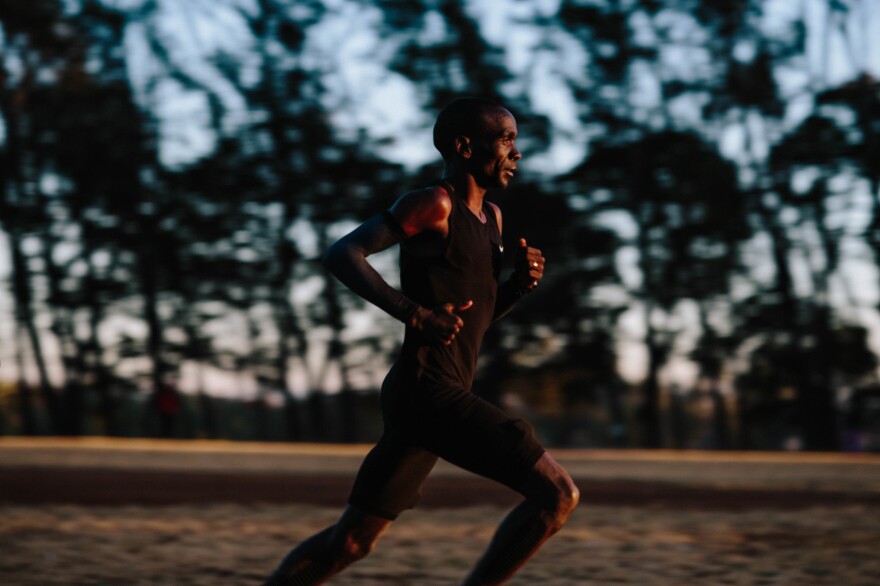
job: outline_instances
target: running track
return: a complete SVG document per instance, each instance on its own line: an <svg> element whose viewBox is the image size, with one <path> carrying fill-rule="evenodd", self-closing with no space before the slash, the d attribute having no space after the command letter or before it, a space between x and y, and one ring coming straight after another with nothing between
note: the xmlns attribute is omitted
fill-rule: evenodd
<svg viewBox="0 0 880 586"><path fill-rule="evenodd" d="M0 504L56 503L94 505L205 503L215 502L254 503L303 503L334 507L343 506L357 467L370 446L85 438L0 438ZM620 506L739 510L762 508L785 509L880 504L880 455L650 451L551 450L551 454L571 472L582 491L584 504ZM441 463L425 485L421 507L454 507L491 504L507 507L520 499L513 491Z"/></svg>

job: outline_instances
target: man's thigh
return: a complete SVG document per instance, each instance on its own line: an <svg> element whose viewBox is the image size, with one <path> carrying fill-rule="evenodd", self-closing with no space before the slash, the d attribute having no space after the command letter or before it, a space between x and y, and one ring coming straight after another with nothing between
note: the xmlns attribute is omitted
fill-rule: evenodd
<svg viewBox="0 0 880 586"><path fill-rule="evenodd" d="M535 436L532 427L524 420L515 418L467 390L468 395L446 405L436 405L412 431L418 445L455 465L518 490L528 478L537 461L545 451Z"/></svg>

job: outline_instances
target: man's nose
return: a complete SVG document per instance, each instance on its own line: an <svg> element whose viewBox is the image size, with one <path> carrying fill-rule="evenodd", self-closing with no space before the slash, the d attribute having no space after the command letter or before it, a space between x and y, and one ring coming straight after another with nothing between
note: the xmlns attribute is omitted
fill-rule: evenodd
<svg viewBox="0 0 880 586"><path fill-rule="evenodd" d="M515 161L521 159L522 157L521 153L518 150L515 146L514 146L510 154L510 158Z"/></svg>

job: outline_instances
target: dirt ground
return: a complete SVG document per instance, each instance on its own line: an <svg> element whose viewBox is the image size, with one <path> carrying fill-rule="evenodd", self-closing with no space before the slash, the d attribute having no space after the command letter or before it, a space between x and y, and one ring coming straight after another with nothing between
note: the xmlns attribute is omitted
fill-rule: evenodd
<svg viewBox="0 0 880 586"><path fill-rule="evenodd" d="M880 583L880 508L857 507L793 511L757 510L743 512L592 506L587 503L510 584L581 585L629 584L666 586L699 584L875 586ZM293 543L333 522L338 510L304 505L266 505L208 504L200 505L89 507L62 505L40 506L8 506L0 508L0 582L6 586L97 585L216 586L258 585ZM505 510L492 506L475 508L415 510L402 516L381 542L374 554L329 582L334 585L359 586L385 585L436 586L457 584L478 556Z"/></svg>
<svg viewBox="0 0 880 586"><path fill-rule="evenodd" d="M362 448L323 449L134 444L25 444L0 441L0 584L7 586L209 586L257 586L293 544L335 521L352 467L362 456ZM786 585L880 586L880 460L831 457L780 458L740 455L562 453L559 459L572 469L585 498L567 526L509 584L513 585ZM329 583L338 586L406 585L411 586L456 585L475 561L514 498L449 469L440 468L425 505L403 515L381 541L375 553ZM163 495L160 499L138 498L153 493ZM264 498L252 498L262 485Z"/></svg>

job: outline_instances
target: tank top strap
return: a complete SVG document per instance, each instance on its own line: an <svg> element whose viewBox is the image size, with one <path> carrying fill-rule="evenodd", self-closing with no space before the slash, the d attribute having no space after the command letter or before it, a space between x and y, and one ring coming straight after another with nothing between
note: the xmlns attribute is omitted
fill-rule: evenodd
<svg viewBox="0 0 880 586"><path fill-rule="evenodd" d="M426 187L441 187L448 192L453 201L454 207L463 208L459 211L467 212L476 218L473 213L468 210L464 202L460 198L455 196L456 191L453 185L445 179L441 178L427 184ZM495 215L494 209L484 200L482 207L482 211L486 218L486 222L479 222L488 227L492 232L496 238L500 238L500 232Z"/></svg>
<svg viewBox="0 0 880 586"><path fill-rule="evenodd" d="M498 225L497 218L494 207L484 200L483 207L483 211L487 219L486 224L489 228L492 235L500 241L501 238L500 229Z"/></svg>

